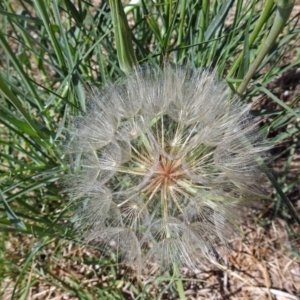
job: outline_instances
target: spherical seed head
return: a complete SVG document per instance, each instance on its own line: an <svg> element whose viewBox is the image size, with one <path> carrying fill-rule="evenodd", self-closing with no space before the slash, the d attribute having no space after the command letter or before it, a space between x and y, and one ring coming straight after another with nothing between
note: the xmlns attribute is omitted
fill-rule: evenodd
<svg viewBox="0 0 300 300"><path fill-rule="evenodd" d="M75 226L82 234L87 242L115 250L124 261L141 265L143 261L157 261L163 266L178 262L193 268L203 256L214 260L222 248L227 245L228 233L234 222L233 209L250 200L257 199L262 194L261 183L263 176L256 161L258 157L265 157L265 153L269 146L256 129L256 125L249 115L249 106L242 105L236 98L232 97L225 84L217 80L215 74L208 71L181 67L176 68L166 65L163 69L149 68L138 68L120 83L90 94L90 109L85 116L75 118L70 131L70 141L67 147L75 159L71 161L72 169L78 170L67 178L68 187L73 201L76 205Z"/></svg>

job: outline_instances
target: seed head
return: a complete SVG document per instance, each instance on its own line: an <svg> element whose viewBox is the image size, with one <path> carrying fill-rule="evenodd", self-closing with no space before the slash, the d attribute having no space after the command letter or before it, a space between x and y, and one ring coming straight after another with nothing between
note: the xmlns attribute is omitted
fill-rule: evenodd
<svg viewBox="0 0 300 300"><path fill-rule="evenodd" d="M70 128L70 138L67 149L70 154L73 173L67 177L68 190L76 207L74 220L76 228L84 237L85 241L101 247L105 246L117 252L119 259L140 265L144 261L155 261L164 266L175 262L179 262L192 268L196 266L203 257L214 259L228 242L228 234L234 223L233 209L261 195L261 180L263 176L256 161L258 156L263 158L268 146L256 129L256 124L249 115L250 106L244 105L231 95L226 85L218 81L213 73L203 70L180 67L176 68L166 65L163 70L154 68L138 68L121 82L112 85L100 91L95 89L90 92L90 107L86 115L75 117L73 124Z"/></svg>

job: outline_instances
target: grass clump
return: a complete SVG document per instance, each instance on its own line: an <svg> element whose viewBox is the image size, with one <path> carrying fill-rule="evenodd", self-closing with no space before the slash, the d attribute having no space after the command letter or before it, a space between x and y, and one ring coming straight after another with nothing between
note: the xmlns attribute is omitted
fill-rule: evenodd
<svg viewBox="0 0 300 300"><path fill-rule="evenodd" d="M111 12L114 1L97 4L92 1L26 0L13 1L3 0L0 4L0 92L1 202L0 210L1 248L0 260L2 296L19 299L28 299L49 287L53 288L53 295L68 294L77 299L123 299L128 295L133 298L154 298L150 288L141 288L134 281L130 283L115 266L113 258L99 260L95 254L65 241L73 238L70 231L66 207L69 203L66 195L62 194L61 178L68 168L64 153L59 145L70 116L85 114L88 105L85 92L86 85L103 87L123 76L123 71L121 45L116 39L116 23ZM299 219L293 207L297 202L296 190L299 183L299 171L295 170L295 159L299 151L297 135L299 131L299 97L292 92L295 87L292 80L281 92L278 79L295 73L300 60L296 50L299 45L299 13L288 16L293 3L286 1L277 5L270 1L206 1L131 1L123 6L129 24L124 31L131 36L132 44L126 51L133 51L135 63L162 66L166 61L175 64L216 69L220 78L226 78L231 90L242 95L241 102L253 101L257 104L251 113L265 119L260 134L270 133L269 138L278 147L273 152L278 164L277 181L270 175L275 191L270 209L284 219L291 235L297 230L293 223ZM174 270L174 281L162 288L161 293L167 291L184 298L182 281ZM286 90L292 95L287 98L283 95ZM83 271L78 270L77 265L84 265ZM93 278L97 278L97 284L93 285ZM276 14L283 17L278 22Z"/></svg>

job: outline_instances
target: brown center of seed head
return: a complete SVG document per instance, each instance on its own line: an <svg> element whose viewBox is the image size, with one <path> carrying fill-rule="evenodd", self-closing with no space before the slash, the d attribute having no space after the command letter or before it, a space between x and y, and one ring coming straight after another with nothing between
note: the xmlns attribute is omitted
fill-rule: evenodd
<svg viewBox="0 0 300 300"><path fill-rule="evenodd" d="M183 174L180 167L181 165L181 161L179 160L168 160L163 156L161 156L159 164L155 173L155 177L158 179L160 183L165 183L163 184L171 185L177 181L175 180Z"/></svg>

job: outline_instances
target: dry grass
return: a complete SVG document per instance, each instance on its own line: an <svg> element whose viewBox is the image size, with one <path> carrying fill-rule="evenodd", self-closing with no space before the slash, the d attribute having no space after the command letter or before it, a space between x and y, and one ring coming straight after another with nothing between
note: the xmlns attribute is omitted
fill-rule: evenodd
<svg viewBox="0 0 300 300"><path fill-rule="evenodd" d="M211 299L272 299L285 300L299 299L300 287L300 259L290 251L295 247L299 247L300 241L295 239L291 239L286 230L285 221L278 218L263 227L253 221L253 211L250 218L241 227L244 233L244 238L234 238L231 242L232 249L221 264L204 265L197 270L192 272L186 268L181 270L184 277L184 288L186 297L190 300ZM109 267L100 267L100 265L90 265L86 262L90 258L100 256L97 251L80 247L76 244L54 241L44 251L35 257L31 264L31 271L26 280L38 281L30 289L28 300L40 300L49 299L53 300L66 299L70 300L81 299L67 294L57 280L54 285L53 275L75 288L78 281L82 287L92 293L92 288L107 288L111 285L111 281L117 280L117 287L125 299L136 299L131 284L137 285L137 281L133 274L127 270L124 276L125 270L120 267L117 273L109 273ZM155 299L161 293L161 299L179 299L172 295L167 287L168 283L162 279L152 278L148 275L142 278L145 291ZM24 263L19 246L20 238L11 236L11 241L7 241L7 250L6 255L15 260L20 266ZM6 291L3 300L10 299L13 288L13 279L7 278L1 285ZM52 276L37 275L41 265L46 266L52 274ZM52 255L58 245L63 246L63 252L60 259ZM32 247L34 239L23 241L24 250ZM296 227L298 237L300 229ZM48 283L52 280L53 284Z"/></svg>

